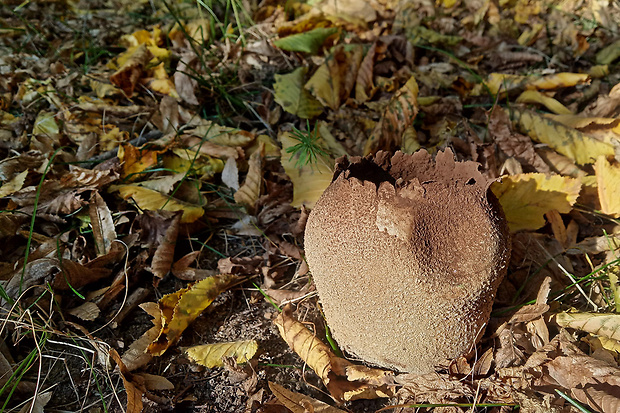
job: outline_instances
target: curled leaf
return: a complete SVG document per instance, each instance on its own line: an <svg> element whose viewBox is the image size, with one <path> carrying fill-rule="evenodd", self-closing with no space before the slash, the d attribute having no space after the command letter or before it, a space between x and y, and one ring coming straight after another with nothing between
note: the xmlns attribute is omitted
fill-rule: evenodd
<svg viewBox="0 0 620 413"><path fill-rule="evenodd" d="M159 301L159 308L161 313L162 327L158 337L154 342L149 345L147 349L149 353L156 356L160 356L171 346L177 342L183 332L215 299L218 295L238 282L240 278L231 274L221 274L216 276L210 277L189 286L174 293L163 296Z"/></svg>

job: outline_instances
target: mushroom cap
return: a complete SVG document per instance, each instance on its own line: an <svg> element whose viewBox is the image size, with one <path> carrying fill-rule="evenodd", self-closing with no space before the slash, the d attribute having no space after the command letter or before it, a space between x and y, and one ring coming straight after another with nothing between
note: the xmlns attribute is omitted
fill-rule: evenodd
<svg viewBox="0 0 620 413"><path fill-rule="evenodd" d="M338 158L333 181L317 202L308 219L305 234L305 252L332 335L344 350L370 363L402 371L417 373L430 372L447 361L471 352L489 320L495 293L505 273L510 253L509 229L499 203L488 187L494 181L482 176L475 162L455 162L452 150L437 153L435 161L424 149L412 155L397 152L392 158L385 151L365 158Z"/></svg>

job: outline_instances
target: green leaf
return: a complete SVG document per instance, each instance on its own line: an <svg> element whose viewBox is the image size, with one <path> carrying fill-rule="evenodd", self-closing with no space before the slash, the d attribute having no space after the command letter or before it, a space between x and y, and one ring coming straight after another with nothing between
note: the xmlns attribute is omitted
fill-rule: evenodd
<svg viewBox="0 0 620 413"><path fill-rule="evenodd" d="M294 34L274 41L274 45L283 50L313 54L317 53L327 38L337 32L338 28L316 28L305 33Z"/></svg>
<svg viewBox="0 0 620 413"><path fill-rule="evenodd" d="M274 92L274 98L277 103L281 105L283 109L290 113L305 119L310 119L322 113L323 108L319 101L312 96L304 87L304 79L307 72L307 67L300 67L290 73L283 75L275 75Z"/></svg>

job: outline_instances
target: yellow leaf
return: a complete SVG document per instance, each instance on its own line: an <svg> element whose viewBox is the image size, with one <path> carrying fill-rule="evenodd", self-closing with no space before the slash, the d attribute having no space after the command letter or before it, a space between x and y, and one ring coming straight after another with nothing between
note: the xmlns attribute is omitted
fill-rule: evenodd
<svg viewBox="0 0 620 413"><path fill-rule="evenodd" d="M541 104L545 106L551 111L557 114L565 114L572 115L573 113L567 108L558 101L557 100L545 95L540 92L536 90L526 90L517 98L516 103L536 103Z"/></svg>
<svg viewBox="0 0 620 413"><path fill-rule="evenodd" d="M569 213L577 199L582 185L578 179L556 175L547 176L541 173L531 173L502 177L502 182L495 182L491 185L491 189L501 203L511 231L514 232L522 230L535 230L545 225L544 215L553 209L561 213Z"/></svg>
<svg viewBox="0 0 620 413"><path fill-rule="evenodd" d="M299 207L303 204L311 209L327 187L331 183L333 174L332 165L335 163L333 159L317 154L317 164L305 164L301 169L297 168L296 161L299 155L287 153L287 149L292 147L298 143L288 131L280 134L278 138L282 144L281 159L281 163L286 173L293 183L293 200L290 204L295 207Z"/></svg>
<svg viewBox="0 0 620 413"><path fill-rule="evenodd" d="M149 77L144 79L143 81L149 89L155 92L170 96L175 99L179 97L174 84L170 79L165 69L164 63L162 62L153 68L149 71L150 75Z"/></svg>
<svg viewBox="0 0 620 413"><path fill-rule="evenodd" d="M302 359L323 381L333 398L340 401L364 398L368 399L382 397L392 397L394 393L393 378L389 372L381 369L375 369L353 364L347 360L336 356L330 348L320 340L307 328L293 317L291 305L287 305L274 321L282 337L287 343Z"/></svg>
<svg viewBox="0 0 620 413"><path fill-rule="evenodd" d="M564 155L572 159L578 164L582 165L594 162L601 155L614 155L615 151L614 147L612 143L600 140L573 128L568 127L554 120L531 111L513 108L512 118L522 132L527 134L536 141L548 144L551 148Z"/></svg>
<svg viewBox="0 0 620 413"><path fill-rule="evenodd" d="M20 173L16 175L11 179L3 184L0 188L0 198L10 195L22 189L24 183L29 170L25 170Z"/></svg>
<svg viewBox="0 0 620 413"><path fill-rule="evenodd" d="M163 159L163 163L165 168L172 170L178 173L183 173L192 172L193 174L200 175L210 178L216 173L222 172L225 164L221 159L215 158L193 150L182 148L173 148L173 154L166 154Z"/></svg>
<svg viewBox="0 0 620 413"><path fill-rule="evenodd" d="M237 363L244 363L250 360L255 354L258 348L258 343L254 340L210 344L194 346L187 349L186 353L191 360L199 364L209 368L219 367L223 367L223 357L235 357Z"/></svg>
<svg viewBox="0 0 620 413"><path fill-rule="evenodd" d="M356 80L359 67L361 63L363 50L362 45L355 45L349 50L343 45L338 45L330 56L326 57L325 62L318 68L314 74L304 87L324 105L334 110L336 110L348 99Z"/></svg>
<svg viewBox="0 0 620 413"><path fill-rule="evenodd" d="M526 83L526 89L541 89L545 90L576 86L580 84L589 83L590 78L587 74L562 72L555 74L538 77L534 77L534 79Z"/></svg>
<svg viewBox="0 0 620 413"><path fill-rule="evenodd" d="M585 117L574 115L549 115L547 117L556 121L564 125L577 130L596 140L606 143L614 147L620 146L620 119L601 117Z"/></svg>
<svg viewBox="0 0 620 413"><path fill-rule="evenodd" d="M612 164L603 156L600 156L594 166L597 182L598 195L602 212L616 217L620 217L620 191L618 190L620 187L620 166L617 161Z"/></svg>
<svg viewBox="0 0 620 413"><path fill-rule="evenodd" d="M265 147L263 143L259 143L259 149L252 154L248 163L249 165L249 169L244 183L234 195L234 198L237 203L246 207L248 211L252 213L254 210L254 206L260 195L262 184L262 170L264 157Z"/></svg>
<svg viewBox="0 0 620 413"><path fill-rule="evenodd" d="M589 78L588 74L566 73L561 73L543 76L533 75L526 76L524 75L515 75L499 73L491 73L485 83L486 85L493 94L497 94L500 90L505 93L520 89L554 89L562 87L569 87L587 82ZM473 97L487 92L483 87L477 87L472 92Z"/></svg>
<svg viewBox="0 0 620 413"><path fill-rule="evenodd" d="M207 120L201 119L200 123L193 128L186 130L186 133L197 136L217 145L230 146L234 147L238 146L245 147L255 140L254 135L249 132L233 128L222 126Z"/></svg>
<svg viewBox="0 0 620 413"><path fill-rule="evenodd" d="M616 263L616 265L609 267L607 273L609 280L610 284L610 288L612 291L614 298L616 312L620 314L620 265ZM607 241L609 245L609 240L607 240Z"/></svg>
<svg viewBox="0 0 620 413"><path fill-rule="evenodd" d="M240 281L240 278L231 274L220 274L203 280L189 286L174 293L163 296L159 301L159 307L161 314L162 328L157 339L148 346L147 350L151 355L160 356L171 346L177 342L183 332L213 301L221 293Z"/></svg>
<svg viewBox="0 0 620 413"><path fill-rule="evenodd" d="M274 395L282 405L294 413L306 413L310 412L325 413L346 413L342 410L302 394L290 391L285 388L284 387L272 382L268 382L269 387Z"/></svg>
<svg viewBox="0 0 620 413"><path fill-rule="evenodd" d="M319 101L312 96L303 86L304 78L307 72L307 67L299 67L292 72L284 75L275 75L274 92L274 99L286 111L301 118L310 119L322 113L323 108Z"/></svg>
<svg viewBox="0 0 620 413"><path fill-rule="evenodd" d="M204 213L203 207L178 200L153 190L136 185L116 185L110 187L110 191L118 191L122 198L126 200L132 198L136 203L140 209L148 210L184 211L180 222L189 223L198 220Z"/></svg>
<svg viewBox="0 0 620 413"><path fill-rule="evenodd" d="M620 314L585 313L570 313L564 312L556 315L556 321L560 326L580 330L615 340L620 340Z"/></svg>
<svg viewBox="0 0 620 413"><path fill-rule="evenodd" d="M38 115L35 121L32 133L35 135L41 135L51 137L55 140L57 140L59 132L59 127L56 122L55 115L49 112L41 111Z"/></svg>

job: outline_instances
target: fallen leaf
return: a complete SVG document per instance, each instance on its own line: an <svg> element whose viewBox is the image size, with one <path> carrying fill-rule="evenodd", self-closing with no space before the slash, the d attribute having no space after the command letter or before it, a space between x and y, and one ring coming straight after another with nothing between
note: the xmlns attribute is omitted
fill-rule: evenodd
<svg viewBox="0 0 620 413"><path fill-rule="evenodd" d="M363 366L357 366L342 358L337 357L330 348L326 345L301 323L294 319L292 315L292 309L291 305L286 305L283 310L274 321L282 337L287 343L302 359L323 381L333 398L338 401L348 401L358 399L368 399L384 397L390 397L394 394L393 377L392 373L381 369L374 369Z"/></svg>
<svg viewBox="0 0 620 413"><path fill-rule="evenodd" d="M402 141L405 130L412 125L418 112L419 108L417 99L419 90L415 77L411 76L405 85L397 91L388 103L364 148L364 156L382 150L395 150L402 145Z"/></svg>
<svg viewBox="0 0 620 413"><path fill-rule="evenodd" d="M140 209L155 211L159 210L170 211L183 211L181 223L190 223L196 221L204 214L204 210L202 206L194 205L168 196L156 191L136 185L115 185L110 187L109 191L118 191L121 197L126 200L130 198L134 200Z"/></svg>
<svg viewBox="0 0 620 413"><path fill-rule="evenodd" d="M342 45L337 45L333 53L325 58L325 62L320 66L306 84L305 88L323 104L333 110L337 110L349 97L354 86L356 79L358 70L361 63L363 49L361 45L352 45L346 48Z"/></svg>
<svg viewBox="0 0 620 413"><path fill-rule="evenodd" d="M86 321L93 321L98 317L100 313L100 309L95 303L91 302L85 302L83 304L68 311L68 313Z"/></svg>
<svg viewBox="0 0 620 413"><path fill-rule="evenodd" d="M99 192L94 192L91 198L89 209L90 222L93 229L93 236L98 257L108 254L110 252L112 243L117 237L111 212Z"/></svg>
<svg viewBox="0 0 620 413"><path fill-rule="evenodd" d="M122 360L129 372L135 370L149 363L153 357L147 350L148 346L157 339L162 329L162 319L158 304L150 302L146 302L139 305L146 313L153 317L152 321L154 325L148 330L138 339L131 344L126 352L122 355Z"/></svg>
<svg viewBox="0 0 620 413"><path fill-rule="evenodd" d="M275 75L274 90L274 100L281 105L283 109L292 114L304 119L310 119L315 117L323 112L323 108L321 104L309 91L304 88L304 81L308 68L303 66L296 69L291 73L283 75Z"/></svg>
<svg viewBox="0 0 620 413"><path fill-rule="evenodd" d="M255 354L258 349L258 343L254 340L239 341L224 343L218 343L194 346L184 350L191 360L208 368L223 367L223 357L234 357L237 363L244 363L250 360Z"/></svg>
<svg viewBox="0 0 620 413"><path fill-rule="evenodd" d="M620 217L620 193L617 188L620 188L620 165L618 162L610 163L604 156L600 156L594 166L597 182L597 190L602 212L615 217Z"/></svg>
<svg viewBox="0 0 620 413"><path fill-rule="evenodd" d="M145 373L141 373L134 376L139 376L143 379L144 385L147 390L173 390L174 386L169 380L162 376Z"/></svg>
<svg viewBox="0 0 620 413"><path fill-rule="evenodd" d="M159 308L161 313L162 327L157 339L148 346L147 351L154 356L160 356L171 346L177 342L183 332L213 301L222 292L239 282L242 278L229 274L220 274L200 281L176 292L163 296L159 301Z"/></svg>
<svg viewBox="0 0 620 413"><path fill-rule="evenodd" d="M272 392L279 402L294 413L306 413L310 412L323 413L345 413L345 411L334 407L305 395L287 390L286 388L270 381L268 384Z"/></svg>
<svg viewBox="0 0 620 413"><path fill-rule="evenodd" d="M115 349L111 347L109 353L113 360L117 363L124 386L126 394L127 403L126 408L126 413L141 413L143 406L142 397L146 390L143 383L136 383L134 379L138 378L131 373L124 364L121 358Z"/></svg>
<svg viewBox="0 0 620 413"><path fill-rule="evenodd" d="M558 152L576 161L576 163L582 165L590 163L594 163L599 156L614 155L615 151L613 144L593 138L584 133L572 128L567 127L559 122L530 111L512 108L513 118L521 130L535 140L547 144Z"/></svg>
<svg viewBox="0 0 620 413"><path fill-rule="evenodd" d="M502 182L494 182L490 188L500 201L507 219L511 232L516 232L522 230L535 230L545 225L544 214L554 209L561 213L566 213L570 212L579 195L582 186L578 179L556 175L548 175L540 173L532 173L502 177Z"/></svg>
<svg viewBox="0 0 620 413"><path fill-rule="evenodd" d="M0 187L0 198L10 195L22 189L26 178L28 174L28 170L23 170L25 171L21 172L2 184Z"/></svg>
<svg viewBox="0 0 620 413"><path fill-rule="evenodd" d="M333 172L332 167L334 160L317 153L317 164L307 163L301 168L297 168L297 162L295 155L291 155L286 151L298 143L289 132L279 134L278 138L282 145L281 158L282 165L286 173L293 183L293 200L290 204L295 207L305 206L311 208L329 185L332 180Z"/></svg>
<svg viewBox="0 0 620 413"><path fill-rule="evenodd" d="M338 32L338 29L334 27L329 28L323 27L318 28L306 32L294 34L274 41L275 46L283 50L308 53L313 55L318 52L328 37Z"/></svg>
<svg viewBox="0 0 620 413"><path fill-rule="evenodd" d="M560 326L584 331L611 339L620 341L620 314L585 313L579 313L563 312L555 315L555 320Z"/></svg>
<svg viewBox="0 0 620 413"><path fill-rule="evenodd" d="M173 215L171 219L166 220L169 224L163 237L159 242L154 254L150 267L147 268L156 278L163 279L171 269L174 257L174 253L178 235L182 213L178 212Z"/></svg>
<svg viewBox="0 0 620 413"><path fill-rule="evenodd" d="M496 94L501 90L504 93L522 89L539 90L547 90L574 86L588 82L590 78L587 74L569 73L560 73L542 76L536 75L515 75L499 73L490 73L485 84L491 93ZM479 96L487 91L481 86L477 86L472 92L472 96Z"/></svg>
<svg viewBox="0 0 620 413"><path fill-rule="evenodd" d="M237 203L246 207L249 212L254 212L254 207L260 195L261 191L263 175L262 171L264 159L264 151L265 145L261 143L258 151L254 152L251 156L249 162L249 169L244 183L234 195L234 198Z"/></svg>
<svg viewBox="0 0 620 413"><path fill-rule="evenodd" d="M111 83L123 90L127 97L131 97L143 73L144 68L153 57L153 56L145 44L142 44L129 49L126 53L127 55L120 67L110 78Z"/></svg>
<svg viewBox="0 0 620 413"><path fill-rule="evenodd" d="M234 128L222 126L214 122L203 119L201 119L196 125L191 128L188 128L185 132L217 145L234 147L239 146L243 147L247 146L254 141L255 137L252 133Z"/></svg>
<svg viewBox="0 0 620 413"><path fill-rule="evenodd" d="M606 65L610 64L614 61L620 57L620 40L616 40L616 41L608 45L596 54L596 60L597 64L602 65Z"/></svg>
<svg viewBox="0 0 620 413"><path fill-rule="evenodd" d="M495 140L502 151L507 155L514 158L522 164L533 166L538 172L549 173L550 169L540 155L538 155L530 138L512 131L508 115L504 110L499 107L495 107L491 112L489 118L488 127L490 136Z"/></svg>
<svg viewBox="0 0 620 413"><path fill-rule="evenodd" d="M516 100L517 103L537 103L542 105L546 107L552 112L558 114L572 115L574 113L567 108L558 101L536 90L525 90Z"/></svg>

